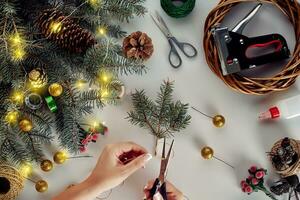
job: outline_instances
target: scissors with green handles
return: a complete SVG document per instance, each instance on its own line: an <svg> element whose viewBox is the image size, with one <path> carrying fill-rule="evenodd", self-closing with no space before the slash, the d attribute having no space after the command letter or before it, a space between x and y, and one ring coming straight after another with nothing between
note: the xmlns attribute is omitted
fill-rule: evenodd
<svg viewBox="0 0 300 200"><path fill-rule="evenodd" d="M182 64L182 60L175 46L177 46L187 58L192 58L197 56L197 51L195 47L192 44L184 42L180 42L173 36L168 27L163 19L158 13L156 10L156 14L155 18L151 13L151 16L153 20L155 23L164 34L168 40L169 44L170 44L169 61L172 67L177 68L179 68Z"/></svg>

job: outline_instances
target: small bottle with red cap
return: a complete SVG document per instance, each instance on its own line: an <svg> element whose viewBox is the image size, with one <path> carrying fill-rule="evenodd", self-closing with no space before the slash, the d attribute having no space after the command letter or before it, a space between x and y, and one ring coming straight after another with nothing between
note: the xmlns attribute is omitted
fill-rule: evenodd
<svg viewBox="0 0 300 200"><path fill-rule="evenodd" d="M277 119L281 118L282 119L291 119L300 116L300 95L291 98L282 100L278 102L276 106L272 107L267 111L260 114L259 117L260 120Z"/></svg>

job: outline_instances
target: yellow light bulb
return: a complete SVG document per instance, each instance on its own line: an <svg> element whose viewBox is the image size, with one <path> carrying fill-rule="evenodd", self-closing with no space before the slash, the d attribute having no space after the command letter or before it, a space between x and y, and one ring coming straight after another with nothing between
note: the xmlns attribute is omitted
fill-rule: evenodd
<svg viewBox="0 0 300 200"><path fill-rule="evenodd" d="M96 122L94 122L93 125L94 128L98 127L98 123Z"/></svg>
<svg viewBox="0 0 300 200"><path fill-rule="evenodd" d="M96 8L100 6L101 2L101 0L88 0L88 3L94 8Z"/></svg>
<svg viewBox="0 0 300 200"><path fill-rule="evenodd" d="M75 84L76 87L80 89L82 89L84 86L86 82L83 80L77 80Z"/></svg>
<svg viewBox="0 0 300 200"><path fill-rule="evenodd" d="M97 35L103 37L101 36L105 36L107 33L107 28L102 26L99 26L97 29Z"/></svg>
<svg viewBox="0 0 300 200"><path fill-rule="evenodd" d="M19 171L22 176L25 177L29 177L32 173L33 170L32 165L31 163L26 162L22 164L21 165Z"/></svg>
<svg viewBox="0 0 300 200"><path fill-rule="evenodd" d="M108 97L109 95L109 94L108 90L104 89L106 90L102 90L101 93L101 97L104 98Z"/></svg>
<svg viewBox="0 0 300 200"><path fill-rule="evenodd" d="M12 50L12 59L15 61L20 61L24 59L26 54L26 53L23 47L18 47Z"/></svg>
<svg viewBox="0 0 300 200"><path fill-rule="evenodd" d="M109 78L107 77L109 76L104 75L102 78L103 82L107 82Z"/></svg>
<svg viewBox="0 0 300 200"><path fill-rule="evenodd" d="M8 123L16 123L18 118L19 114L17 111L10 111L6 114L5 119L5 121Z"/></svg>
<svg viewBox="0 0 300 200"><path fill-rule="evenodd" d="M59 33L62 29L62 23L60 22L52 22L50 25L50 32L55 34Z"/></svg>
<svg viewBox="0 0 300 200"><path fill-rule="evenodd" d="M16 33L9 36L10 45L13 46L19 46L23 45L25 40L21 37L19 33Z"/></svg>
<svg viewBox="0 0 300 200"><path fill-rule="evenodd" d="M22 104L24 100L24 96L23 92L19 91L15 91L12 96L12 100L16 103L18 104Z"/></svg>

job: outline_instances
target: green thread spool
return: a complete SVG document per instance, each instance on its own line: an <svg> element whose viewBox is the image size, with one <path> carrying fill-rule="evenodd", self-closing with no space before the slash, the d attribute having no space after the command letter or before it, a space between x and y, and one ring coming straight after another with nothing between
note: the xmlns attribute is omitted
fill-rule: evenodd
<svg viewBox="0 0 300 200"><path fill-rule="evenodd" d="M161 5L164 11L170 16L176 18L181 18L185 17L192 12L193 8L194 10L196 0L161 0ZM181 3L181 5L177 5L175 4L176 2Z"/></svg>
<svg viewBox="0 0 300 200"><path fill-rule="evenodd" d="M44 98L46 99L45 100L47 104L49 109L50 109L50 111L54 113L55 112L58 110L56 103L53 97L52 96L48 96Z"/></svg>

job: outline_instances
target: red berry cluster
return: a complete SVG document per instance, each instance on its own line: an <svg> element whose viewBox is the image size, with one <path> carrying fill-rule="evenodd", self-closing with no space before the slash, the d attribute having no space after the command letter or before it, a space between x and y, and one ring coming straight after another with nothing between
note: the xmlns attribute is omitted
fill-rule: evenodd
<svg viewBox="0 0 300 200"><path fill-rule="evenodd" d="M248 171L250 175L246 180L241 181L241 187L243 192L250 194L255 191L258 191L258 188L262 188L264 183L264 178L268 171L262 168L257 168L256 166L252 166Z"/></svg>
<svg viewBox="0 0 300 200"><path fill-rule="evenodd" d="M81 142L80 148L79 149L81 153L83 153L87 151L87 147L90 142L94 142L95 143L98 139L101 133L101 135L106 135L108 132L108 128L106 126L102 125L104 127L100 130L99 130L95 128L90 128L87 135L86 136Z"/></svg>

